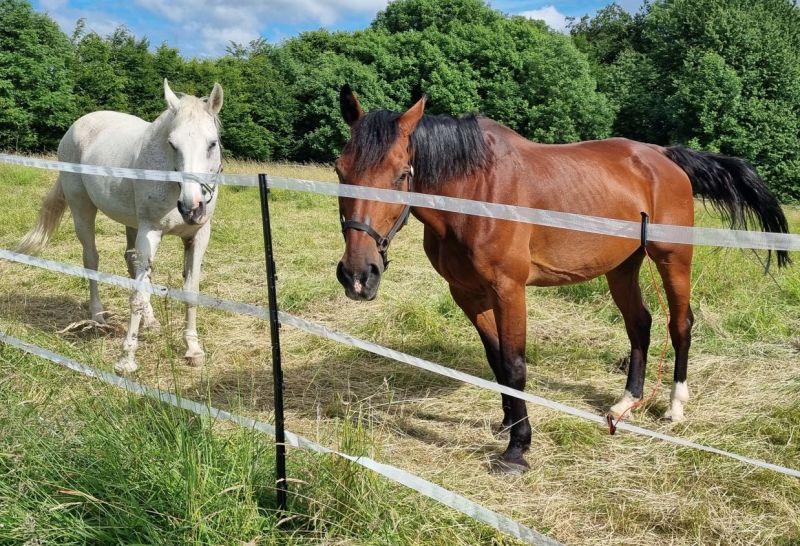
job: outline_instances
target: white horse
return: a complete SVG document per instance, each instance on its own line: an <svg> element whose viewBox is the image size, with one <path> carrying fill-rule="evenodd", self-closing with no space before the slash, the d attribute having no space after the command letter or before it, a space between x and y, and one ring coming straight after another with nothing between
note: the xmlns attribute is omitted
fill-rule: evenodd
<svg viewBox="0 0 800 546"><path fill-rule="evenodd" d="M39 253L58 226L67 204L71 210L77 236L83 247L83 264L87 269L98 270L98 254L95 241L95 220L98 209L114 220L126 226L127 246L125 256L130 276L140 281L150 282L153 259L163 235L168 234L180 236L184 243L184 290L198 292L201 263L208 244L218 189L195 181L175 182L156 182L61 172L55 185L48 194L40 211L37 224L25 237L19 247L22 253ZM176 96L164 79L164 93L168 108L152 123L124 113L104 111L87 114L72 125L59 144L58 157L60 161L105 166L218 174L221 170L218 115L223 105L223 89L216 83L209 97L201 99L187 95ZM140 322L146 327L158 327L148 293L136 290L130 297L131 314L122 354L115 366L117 372L133 372L138 368L135 359ZM205 357L196 332L196 305L187 304L184 337L187 348L185 359L191 365L201 365ZM99 323L106 322L96 281L90 281L90 316Z"/></svg>

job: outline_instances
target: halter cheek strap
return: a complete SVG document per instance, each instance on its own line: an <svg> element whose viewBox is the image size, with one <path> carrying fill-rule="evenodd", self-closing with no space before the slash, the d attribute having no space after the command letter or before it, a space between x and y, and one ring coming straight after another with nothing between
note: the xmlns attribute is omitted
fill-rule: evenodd
<svg viewBox="0 0 800 546"><path fill-rule="evenodd" d="M396 235L407 223L410 214L411 206L406 204L401 214L395 221L386 236L381 236L370 224L354 220L345 220L343 216L340 218L343 235L349 229L365 232L368 235L375 241L379 252L382 258L385 271L388 267L389 262L388 257L388 248L391 242ZM408 177L408 191L413 193L413 178L414 174L413 167L410 167Z"/></svg>
<svg viewBox="0 0 800 546"><path fill-rule="evenodd" d="M215 195L215 192L218 186L215 182L198 181L200 185L203 192L209 196L205 201L206 206L211 203ZM220 168L214 173L215 179L222 173L223 169L222 163L220 163Z"/></svg>

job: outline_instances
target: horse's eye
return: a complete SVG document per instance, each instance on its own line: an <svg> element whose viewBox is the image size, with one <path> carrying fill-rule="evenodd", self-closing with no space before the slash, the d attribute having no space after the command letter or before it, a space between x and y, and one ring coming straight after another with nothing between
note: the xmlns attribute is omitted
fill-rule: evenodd
<svg viewBox="0 0 800 546"><path fill-rule="evenodd" d="M170 147L174 150L177 150L175 144L170 140L169 139L168 143Z"/></svg>
<svg viewBox="0 0 800 546"><path fill-rule="evenodd" d="M209 145L209 150L210 150L216 147L218 143L217 141L212 141Z"/></svg>

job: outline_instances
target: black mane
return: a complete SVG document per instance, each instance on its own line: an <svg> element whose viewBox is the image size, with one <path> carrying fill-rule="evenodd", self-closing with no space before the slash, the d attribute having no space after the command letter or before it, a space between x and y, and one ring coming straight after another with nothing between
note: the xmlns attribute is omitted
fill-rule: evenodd
<svg viewBox="0 0 800 546"><path fill-rule="evenodd" d="M424 115L411 137L412 163L416 183L423 186L434 186L452 179L465 176L484 166L490 158L490 152L475 114L459 117ZM356 174L360 174L373 165L383 160L398 136L398 120L402 114L386 110L377 110L365 115L355 124L352 137L345 150L354 153L354 167Z"/></svg>

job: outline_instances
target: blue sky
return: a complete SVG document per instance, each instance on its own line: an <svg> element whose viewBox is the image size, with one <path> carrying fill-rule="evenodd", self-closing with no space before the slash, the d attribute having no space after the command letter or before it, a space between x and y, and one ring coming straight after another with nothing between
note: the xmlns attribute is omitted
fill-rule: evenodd
<svg viewBox="0 0 800 546"><path fill-rule="evenodd" d="M325 28L332 30L350 30L364 28L386 4L388 0L239 0L232 2L207 0L32 0L37 10L50 14L69 35L74 30L76 21L82 17L86 19L87 28L105 36L120 25L125 25L138 37L147 36L154 46L164 42L179 49L186 56L221 56L230 40L245 44L259 35L272 42L277 42L306 30ZM489 0L492 6L506 13L519 14L543 20L556 30L563 30L566 16L580 16L592 13L612 0ZM635 11L641 4L642 0L617 0L626 10Z"/></svg>

